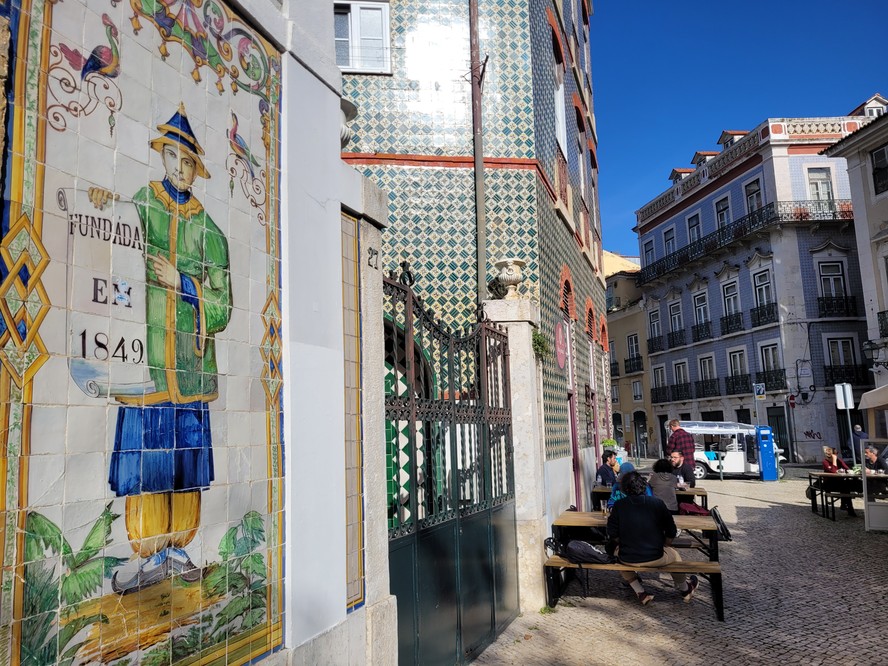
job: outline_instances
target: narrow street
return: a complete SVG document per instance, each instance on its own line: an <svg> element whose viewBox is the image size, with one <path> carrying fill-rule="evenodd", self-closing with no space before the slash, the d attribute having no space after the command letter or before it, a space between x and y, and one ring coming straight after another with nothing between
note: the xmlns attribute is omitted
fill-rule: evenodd
<svg viewBox="0 0 888 666"><path fill-rule="evenodd" d="M694 600L686 606L672 587L648 576L644 584L656 597L647 607L641 605L615 572L589 573L589 598L583 598L582 585L575 579L553 612L526 614L518 618L477 660L478 664L513 664L557 666L603 664L638 665L687 664L886 664L883 626L888 587L888 533L865 532L861 501L854 501L859 518L850 518L838 511L836 523L812 513L805 492L808 468L788 468L786 480L769 484L756 481L707 479L700 484L708 490L710 507L717 506L731 531L734 541L720 544L720 560L723 568L726 623L716 621L708 582L702 580Z"/></svg>

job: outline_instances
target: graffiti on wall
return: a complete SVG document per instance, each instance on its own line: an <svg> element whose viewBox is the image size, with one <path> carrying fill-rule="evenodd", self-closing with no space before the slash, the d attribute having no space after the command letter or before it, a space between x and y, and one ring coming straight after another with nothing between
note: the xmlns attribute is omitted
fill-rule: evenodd
<svg viewBox="0 0 888 666"><path fill-rule="evenodd" d="M10 8L17 57L9 74L14 92L5 157L0 277L0 428L3 450L0 616L4 664L95 664L246 663L280 647L283 608L280 257L279 168L280 56L270 44L219 0L25 2Z"/></svg>

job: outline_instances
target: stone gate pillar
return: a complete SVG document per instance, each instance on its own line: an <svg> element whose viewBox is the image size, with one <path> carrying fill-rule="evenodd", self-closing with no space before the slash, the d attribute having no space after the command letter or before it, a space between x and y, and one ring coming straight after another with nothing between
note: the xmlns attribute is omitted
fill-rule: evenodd
<svg viewBox="0 0 888 666"><path fill-rule="evenodd" d="M488 300L483 303L485 313L489 320L503 326L508 333L513 437L519 592L521 612L535 612L545 605L545 589L543 575L545 556L543 541L548 534L544 469L545 457L542 435L541 396L536 359L532 347L532 331L540 326L540 310L538 305L530 300L521 298L512 300Z"/></svg>

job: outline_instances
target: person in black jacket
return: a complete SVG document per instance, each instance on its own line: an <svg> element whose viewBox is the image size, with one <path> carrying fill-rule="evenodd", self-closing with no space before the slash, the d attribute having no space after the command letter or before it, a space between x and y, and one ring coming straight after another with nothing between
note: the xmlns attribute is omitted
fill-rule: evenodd
<svg viewBox="0 0 888 666"><path fill-rule="evenodd" d="M648 482L635 471L622 475L621 488L626 496L615 503L607 523L608 541L615 546L614 553L621 563L642 566L658 566L682 560L677 551L670 546L677 532L674 519L663 501L656 497L644 495ZM690 603L698 584L698 578L692 575L689 579L685 574L671 574L676 589L680 592L685 603ZM621 572L621 576L629 583L641 603L646 605L655 598L653 594L646 592L636 572Z"/></svg>
<svg viewBox="0 0 888 666"><path fill-rule="evenodd" d="M615 485L617 481L616 474L616 456L613 450L605 450L602 456L602 465L598 468L596 481L601 485L605 485L609 487Z"/></svg>

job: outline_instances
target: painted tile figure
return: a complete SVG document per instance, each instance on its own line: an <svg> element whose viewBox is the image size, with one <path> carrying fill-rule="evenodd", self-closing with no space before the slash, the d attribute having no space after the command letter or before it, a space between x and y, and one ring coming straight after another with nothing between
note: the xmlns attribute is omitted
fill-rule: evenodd
<svg viewBox="0 0 888 666"><path fill-rule="evenodd" d="M141 223L146 249L146 342L149 370L156 391L139 397L113 396L123 405L118 411L108 483L117 495L126 497L125 522L132 549L141 560L136 571L117 570L112 581L113 590L126 595L177 574L190 583L199 580L202 574L184 549L195 538L200 522L201 494L215 479L208 403L218 398L218 375L213 336L227 327L232 309L228 241L190 190L197 177L210 178L201 157L205 153L194 136L183 104L167 123L157 126L162 135L149 142L152 149L160 153L166 174L163 180L151 182L133 197ZM116 197L102 188L90 188L89 198L100 211Z"/></svg>

